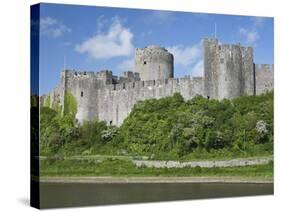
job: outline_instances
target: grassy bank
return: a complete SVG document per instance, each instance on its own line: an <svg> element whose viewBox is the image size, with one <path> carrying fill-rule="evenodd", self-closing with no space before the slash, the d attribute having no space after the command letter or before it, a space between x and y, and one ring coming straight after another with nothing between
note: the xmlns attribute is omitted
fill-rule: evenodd
<svg viewBox="0 0 281 212"><path fill-rule="evenodd" d="M108 159L103 161L89 160L45 160L40 162L40 170L41 176L104 176L129 177L140 176L138 177L147 176L155 176L194 177L194 176L199 177L207 176L214 177L222 176L245 177L271 179L273 176L273 162L265 165L259 165L240 167L216 168L202 168L198 167L192 168L159 168L137 167L130 161L128 160Z"/></svg>

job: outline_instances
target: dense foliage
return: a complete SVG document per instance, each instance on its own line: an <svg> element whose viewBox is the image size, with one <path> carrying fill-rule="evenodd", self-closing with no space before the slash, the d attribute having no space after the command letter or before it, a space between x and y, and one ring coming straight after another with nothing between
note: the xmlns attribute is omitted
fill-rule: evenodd
<svg viewBox="0 0 281 212"><path fill-rule="evenodd" d="M230 100L211 100L198 96L188 101L184 101L181 95L177 93L170 97L163 98L158 100L154 99L142 101L137 103L130 114L125 120L121 127L107 126L106 123L93 120L80 125L76 122L73 115L76 110L76 105L75 100L70 95L68 100L71 104L68 108L69 112L63 116L54 110L45 107L41 108L40 124L40 139L41 155L65 154L72 155L88 155L97 154L120 155L143 155L148 156L152 159L167 159L220 158L250 156L272 154L273 148L273 92L257 96L245 96Z"/></svg>

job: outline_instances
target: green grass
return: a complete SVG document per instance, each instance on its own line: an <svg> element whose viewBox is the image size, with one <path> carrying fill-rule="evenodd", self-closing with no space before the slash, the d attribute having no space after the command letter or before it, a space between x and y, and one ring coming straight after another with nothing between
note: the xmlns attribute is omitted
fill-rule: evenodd
<svg viewBox="0 0 281 212"><path fill-rule="evenodd" d="M273 151L269 151L265 150L264 149L260 144L260 146L256 146L250 151L244 151L240 150L234 151L223 149L219 150L203 151L205 150L195 151L186 155L181 158L181 161L188 161L207 160L224 160L239 159L246 158L269 157L273 155ZM161 160L166 159L164 158L160 158Z"/></svg>
<svg viewBox="0 0 281 212"><path fill-rule="evenodd" d="M108 159L103 161L95 160L54 160L48 159L46 160L40 161L40 172L41 176L117 176L121 177L138 176L188 176L192 177L198 176L208 176L212 177L224 176L247 177L262 178L269 179L273 177L273 162L265 165L259 165L240 167L216 168L202 168L198 167L192 168L159 168L137 167L129 160Z"/></svg>
<svg viewBox="0 0 281 212"><path fill-rule="evenodd" d="M149 156L131 155L133 156L127 155L128 156L122 155L72 155L62 156L64 155L45 156L41 155L43 156L40 156L42 160L49 159L55 159L59 158L67 160L87 160L85 161L94 160L117 160L115 159L122 160L150 160L169 161L167 160L173 161L173 158L169 159L165 158L155 158L151 159ZM177 161L183 162L198 161L204 161L217 160L217 161L221 160L226 161L224 160L241 159L249 159L268 158L273 158L272 154L266 153L255 155L243 154L234 156L233 154L223 157L223 154L215 154L215 153L207 155L206 157L203 153L201 157L199 153L196 153L196 157L186 157L182 159L178 160L174 160Z"/></svg>

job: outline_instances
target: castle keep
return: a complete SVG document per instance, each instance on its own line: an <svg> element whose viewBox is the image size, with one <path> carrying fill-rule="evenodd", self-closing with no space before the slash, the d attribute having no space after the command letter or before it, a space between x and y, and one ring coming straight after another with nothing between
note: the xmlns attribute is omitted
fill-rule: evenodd
<svg viewBox="0 0 281 212"><path fill-rule="evenodd" d="M125 118L129 115L134 105L137 101L154 98L158 99L164 97L172 95L178 91L186 101L187 100L197 95L201 95L207 98L221 99L226 98L231 99L243 95L257 95L273 89L273 81L274 70L273 66L265 64L261 65L255 64L253 60L253 48L239 45L230 45L220 44L217 39L205 39L203 44L204 52L204 77L193 77L187 76L177 79L173 77L174 70L173 55L163 48L156 46L150 46L140 49L136 49L135 54L134 72L130 71L124 72L124 75L119 77L113 75L111 71L107 70L96 72L91 72L64 70L61 72L60 83L50 94L42 96L41 101L42 105L54 108L56 104L60 106L62 113L65 109L65 96L71 94L75 99L77 103L77 112L75 115L80 123L86 120L91 120L95 118L101 121L105 121L109 124L120 126ZM45 101L48 97L49 101Z"/></svg>

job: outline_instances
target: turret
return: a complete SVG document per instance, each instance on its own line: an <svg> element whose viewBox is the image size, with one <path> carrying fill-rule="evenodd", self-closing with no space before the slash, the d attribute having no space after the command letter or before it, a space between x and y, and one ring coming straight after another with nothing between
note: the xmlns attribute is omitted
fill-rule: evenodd
<svg viewBox="0 0 281 212"><path fill-rule="evenodd" d="M144 48L138 49L136 49L135 54L135 69L134 71L139 73L140 74L140 78L142 81L153 80L164 79L173 78L173 55L170 53L164 48L158 46L152 45L149 46Z"/></svg>

